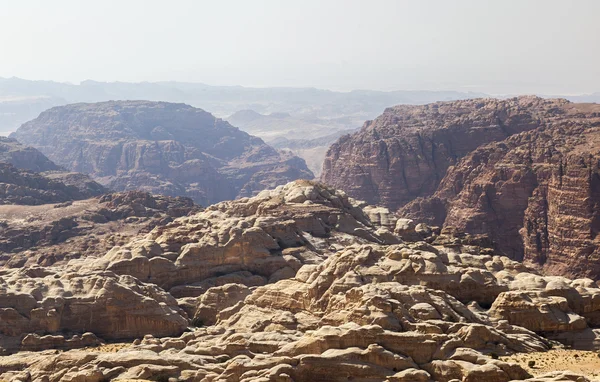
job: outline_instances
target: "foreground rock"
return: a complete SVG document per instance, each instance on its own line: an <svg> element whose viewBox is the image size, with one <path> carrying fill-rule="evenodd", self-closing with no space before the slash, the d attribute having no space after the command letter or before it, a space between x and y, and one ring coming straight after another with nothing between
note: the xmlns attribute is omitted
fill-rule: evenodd
<svg viewBox="0 0 600 382"><path fill-rule="evenodd" d="M461 291L471 289L476 301L486 301L487 297L500 295L514 288L540 289L540 285L525 280L549 281L542 277L524 272L523 265L504 258L461 253L474 248L439 248L420 243L387 246L366 244L352 246L331 256L319 265L304 265L294 278L257 288L235 303L244 287L229 284L209 290L205 295L214 295L218 288L231 298L230 307L222 302L226 300L199 299L200 306L213 306L217 310L215 324L175 338L157 338L149 335L116 353L104 353L91 350L60 353L21 353L0 359L5 378L22 376L21 368L26 364L30 379L48 377L50 381L67 380L93 375L97 378L138 378L151 379L175 377L185 381L279 381L313 381L317 380L346 381L349 377L369 381L391 380L396 381L510 381L519 380L542 381L587 381L582 376L571 373L554 374L532 378L522 366L495 358L508 354L547 351L550 343L532 331L496 318L473 303L465 304L460 299L470 300ZM460 280L460 288L454 288L455 281Z"/></svg>
<svg viewBox="0 0 600 382"><path fill-rule="evenodd" d="M187 105L142 101L120 101L94 104L79 104L57 107L43 113L36 119L21 126L13 135L22 142L37 148L56 163L73 171L89 174L108 188L118 191L137 189L170 196L188 196L203 205L243 196L250 196L263 189L274 187L294 179L313 177L303 160L292 155L278 152L260 139L247 134L204 111Z"/></svg>
<svg viewBox="0 0 600 382"><path fill-rule="evenodd" d="M47 269L35 267L6 271L1 276L2 343L16 342L15 348L33 349L44 344L61 348L81 346L86 341L137 337L133 344L112 354L93 349L18 353L0 358L1 379L29 381L97 381L105 379L131 379L199 381L344 381L473 381L587 381L584 377L571 374L532 377L523 366L497 358L517 353L544 352L557 345L546 338L550 334L594 333L600 314L600 289L590 280L540 276L526 266L463 240L399 218L395 223L384 209L367 208L339 191L311 182L297 181L249 198L217 204L193 215L181 217L94 260L71 260L67 265ZM192 332L182 333L188 325L196 327Z"/></svg>
<svg viewBox="0 0 600 382"><path fill-rule="evenodd" d="M262 285L294 276L303 264L318 264L338 249L353 243L395 243L400 241L389 229L374 226L356 202L348 198L345 193L306 181L297 181L271 190L264 190L256 196L210 206L200 213L175 220L171 223L157 227L145 237L111 249L105 256L95 261L72 262L71 266L77 266L87 270L106 270L121 274L133 275L143 281L154 283L168 290L178 298L202 295L209 287L233 282L251 286Z"/></svg>
<svg viewBox="0 0 600 382"><path fill-rule="evenodd" d="M96 335L105 339L114 339L138 337L150 333L155 333L160 336L177 335L182 333L188 324L185 315L177 306L174 298L152 285L143 284L131 276L118 276L108 273L96 273L80 274L67 271L63 272L41 268L30 268L5 272L0 279L0 332L4 337L2 343L10 352L10 345L14 340L22 339L23 348L27 349L36 344L35 336L22 336L26 333L48 333L55 334L92 332Z"/></svg>

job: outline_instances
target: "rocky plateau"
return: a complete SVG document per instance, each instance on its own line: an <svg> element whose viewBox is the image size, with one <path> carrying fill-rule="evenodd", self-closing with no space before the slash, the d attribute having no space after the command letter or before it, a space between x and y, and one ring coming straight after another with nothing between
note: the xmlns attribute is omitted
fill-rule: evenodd
<svg viewBox="0 0 600 382"><path fill-rule="evenodd" d="M250 196L265 188L271 188L295 179L314 177L303 160L289 153L279 152L263 142L202 110L187 105L162 102L138 101L112 101L93 104L75 104L57 107L41 113L39 117L22 125L12 136L24 144L35 147L57 164L75 172L87 174L109 189L116 191L138 190L169 196L186 196L203 205L244 196Z"/></svg>

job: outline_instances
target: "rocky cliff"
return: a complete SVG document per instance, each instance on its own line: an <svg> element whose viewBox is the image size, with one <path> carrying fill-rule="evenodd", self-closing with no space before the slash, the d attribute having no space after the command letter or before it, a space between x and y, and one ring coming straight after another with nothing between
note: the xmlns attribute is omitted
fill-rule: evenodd
<svg viewBox="0 0 600 382"><path fill-rule="evenodd" d="M84 199L100 195L108 190L92 180L86 175L70 172L58 166L37 150L23 145L13 138L0 137L0 205L38 205L50 203L58 203Z"/></svg>
<svg viewBox="0 0 600 382"><path fill-rule="evenodd" d="M17 168L36 172L53 171L65 170L57 165L36 149L32 147L28 147L22 144L15 139L0 136L0 162L9 163Z"/></svg>
<svg viewBox="0 0 600 382"><path fill-rule="evenodd" d="M411 107L401 106L387 110L382 117L368 124L356 135L343 138L331 148L325 167L324 179L345 189L352 195L399 209L399 216L451 230L489 236L500 252L515 259L542 265L549 273L600 278L599 258L597 246L598 164L600 145L597 129L600 124L600 105L571 103L565 100L546 100L534 97L519 97L507 100L470 100Z"/></svg>
<svg viewBox="0 0 600 382"><path fill-rule="evenodd" d="M43 113L36 119L21 126L13 136L22 142L35 147L56 163L73 171L89 174L108 188L119 191L136 189L171 196L187 196L202 204L208 204L223 200L252 195L263 189L287 182L292 179L313 177L303 160L292 155L278 152L259 139L245 133L204 111L187 105L142 101L120 101L94 104L79 104L57 107Z"/></svg>
<svg viewBox="0 0 600 382"><path fill-rule="evenodd" d="M594 115L594 111L565 100L548 100L535 97L520 97L505 100L483 99L435 103L422 106L398 106L388 109L377 119L367 122L359 132L339 139L329 150L323 166L322 181L345 190L352 196L368 202L396 209L418 197L428 196L434 193L449 167L456 164L460 159L483 144L503 140L511 135L530 130L552 123L590 118Z"/></svg>
<svg viewBox="0 0 600 382"><path fill-rule="evenodd" d="M570 124L550 124L477 149L451 168L432 197L416 199L400 210L401 215L438 225L476 234L487 234L494 240L497 248L513 258L541 265L549 272L556 274L600 278L600 258L598 213L600 202L600 105L592 105L590 111L595 110L596 117Z"/></svg>

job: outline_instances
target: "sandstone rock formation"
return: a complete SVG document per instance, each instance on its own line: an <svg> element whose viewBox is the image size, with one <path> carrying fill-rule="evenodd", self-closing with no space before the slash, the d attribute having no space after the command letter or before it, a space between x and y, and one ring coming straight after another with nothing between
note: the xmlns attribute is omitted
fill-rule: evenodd
<svg viewBox="0 0 600 382"><path fill-rule="evenodd" d="M83 269L96 271L103 270L132 275L145 282L151 282L164 288L177 297L198 297L211 287L233 282L250 286L256 286L292 277L303 264L318 264L342 246L355 243L383 243L392 244L400 241L390 230L374 226L359 206L344 193L309 181L297 181L271 190L264 190L254 197L219 203L208 207L200 213L178 219L166 225L157 226L147 236L113 248L103 257L93 261L72 262L71 266L79 266Z"/></svg>
<svg viewBox="0 0 600 382"><path fill-rule="evenodd" d="M577 121L553 122L531 131L515 135L503 141L484 146L474 151L450 169L433 196L415 200L401 209L399 214L413 219L476 234L485 234L495 241L497 249L513 258L540 265L548 272L559 275L600 278L600 249L598 245L598 209L600 205L600 106L591 104L586 110L583 105L578 105L582 118Z"/></svg>
<svg viewBox="0 0 600 382"><path fill-rule="evenodd" d="M425 197L434 193L449 167L455 164L463 157L483 144L503 140L511 135L551 124L567 124L592 119L598 121L598 107L582 104L574 104L564 100L548 100L535 97L520 97L504 100L482 99L448 102L440 102L422 106L409 106L403 105L389 108L377 119L367 122L359 132L339 139L330 149L323 165L322 181L347 192L353 197L390 208L394 210L418 197Z"/></svg>
<svg viewBox="0 0 600 382"><path fill-rule="evenodd" d="M37 150L31 147L24 146L15 139L0 136L0 162L11 164L17 168L35 172L54 171L65 170L62 169Z"/></svg>
<svg viewBox="0 0 600 382"><path fill-rule="evenodd" d="M587 381L571 372L532 378L523 367L497 358L504 355L542 351L560 345L544 337L560 338L560 334L600 336L595 330L600 324L600 288L591 280L541 276L521 263L494 254L492 249L469 244L469 240L403 219L396 220L383 208L368 207L348 197L345 193L313 182L297 181L251 197L217 204L193 215L180 217L107 252L103 257L72 260L65 265L4 270L0 273L0 341L7 352L53 346L63 349L101 340L138 337L133 344L113 353L95 349L17 353L0 358L0 378L17 381L97 381L109 379L131 379L199 381L442 381ZM183 333L187 326L196 326L191 332Z"/></svg>
<svg viewBox="0 0 600 382"><path fill-rule="evenodd" d="M99 197L56 204L47 204L32 206L0 205L0 265L9 268L15 268L35 264L46 266L65 263L72 259L102 256L115 245L122 245L140 234L150 232L156 225L163 225L178 217L201 210L191 199L179 197L175 198L153 195L138 191L128 192L107 194Z"/></svg>
<svg viewBox="0 0 600 382"><path fill-rule="evenodd" d="M527 272L523 265L502 257L462 253L461 250L476 251L473 247L451 248L435 247L422 242L387 246L375 244L354 245L337 252L320 264L303 266L295 277L257 288L249 294L246 287L234 284L212 288L199 299L199 311L211 307L217 312L214 323L176 338L158 338L150 335L117 353L73 351L62 353L20 353L0 360L5 377L20 377L22 365L27 365L29 379L48 377L50 381L67 380L92 373L98 378L143 378L176 377L185 381L244 381L263 380L311 381L318 380L345 381L353 377L368 381L392 380L397 381L510 381L519 380L552 381L554 377L530 379L528 373L520 366L495 359L499 355L548 349L549 342L528 329L509 322L499 310L505 294L520 290L554 293L567 285L554 278L546 278ZM600 290L588 280L566 281L575 295L595 295L588 303L600 297ZM541 317L549 317L542 302L521 321L526 324L534 323ZM487 312L475 303L485 304L487 296L502 301ZM562 374L563 381L587 381L576 375ZM219 288L232 298L219 299L204 297L218 294ZM459 301L475 297L469 305ZM584 310L600 309L589 304ZM564 326L558 330L570 331L575 329Z"/></svg>
<svg viewBox="0 0 600 382"><path fill-rule="evenodd" d="M32 267L5 272L0 278L0 331L3 336L18 338L27 333L55 333L67 332L82 333L90 331L105 339L130 338L156 332L161 336L181 334L187 326L185 315L177 306L175 299L154 285L144 284L130 276L117 276L108 272L81 274L38 267ZM24 348L28 348L33 341L26 335L23 339Z"/></svg>
<svg viewBox="0 0 600 382"><path fill-rule="evenodd" d="M12 135L22 142L37 148L56 163L73 171L89 174L108 188L118 191L137 189L170 196L187 196L204 205L241 196L250 196L263 189L274 187L294 179L313 177L303 160L290 154L280 153L257 138L245 133L204 111L182 104L141 101L120 101L94 104L76 104L53 108L41 114L38 118L23 125Z"/></svg>

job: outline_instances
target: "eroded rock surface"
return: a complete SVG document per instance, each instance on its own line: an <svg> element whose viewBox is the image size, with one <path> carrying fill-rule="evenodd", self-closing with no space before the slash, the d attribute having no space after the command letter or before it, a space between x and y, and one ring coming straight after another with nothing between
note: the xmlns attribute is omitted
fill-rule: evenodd
<svg viewBox="0 0 600 382"><path fill-rule="evenodd" d="M542 266L546 272L574 277L600 278L600 250L598 246L600 191L600 105L589 105L588 115L594 110L597 117L575 123L553 124L513 136L503 141L481 147L468 155L449 171L432 197L418 199L401 209L400 214L417 220L476 234L486 234L494 241L497 249L513 258Z"/></svg>
<svg viewBox="0 0 600 382"><path fill-rule="evenodd" d="M9 337L20 337L27 333L43 333L59 334L63 332L84 333L90 331L97 336L107 339L116 339L138 337L150 333L157 333L161 336L181 334L188 324L184 314L178 307L174 298L152 284L144 284L130 276L119 276L109 273L95 273L81 274L65 271L34 267L17 270L5 271L0 279L0 334ZM23 344L26 350L32 341L30 337L24 336Z"/></svg>
<svg viewBox="0 0 600 382"><path fill-rule="evenodd" d="M384 209L365 207L342 192L313 182L297 181L251 197L217 204L193 215L181 217L111 250L103 257L71 260L68 264L46 268L33 267L4 271L0 276L0 300L2 343L26 350L44 344L60 348L82 346L87 340L138 337L132 344L112 353L94 349L16 353L0 358L0 378L25 381L99 381L105 379L165 379L171 377L186 381L347 381L352 378L369 381L586 381L584 377L571 373L532 377L523 367L497 358L516 353L542 352L560 344L547 340L546 335L590 333L599 325L600 289L592 280L542 276L526 266L466 240L405 219L391 220ZM188 325L194 327L191 332L182 333Z"/></svg>
<svg viewBox="0 0 600 382"><path fill-rule="evenodd" d="M187 196L202 205L243 196L250 196L265 188L271 188L294 179L314 177L303 160L290 154L281 153L266 144L260 139L247 134L204 111L182 104L142 101L117 101L92 104L76 104L53 108L41 114L38 118L23 125L13 135L22 142L37 148L57 164L71 170L91 175L95 179L112 190L121 191L134 189L170 196Z"/></svg>
<svg viewBox="0 0 600 382"><path fill-rule="evenodd" d="M158 225L163 225L178 217L201 210L191 199L179 197L175 198L152 195L139 191L107 194L100 197L55 204L46 204L33 206L15 205L0 205L0 265L9 268L16 268L35 264L45 266L66 263L71 259L102 256L114 246L126 243L132 238L150 231Z"/></svg>
<svg viewBox="0 0 600 382"><path fill-rule="evenodd" d="M390 230L374 226L363 211L345 193L307 181L297 181L271 190L264 190L255 197L220 203L208 207L200 213L175 220L171 223L157 227L145 237L114 248L97 261L81 261L81 269L108 270L120 274L130 274L145 282L152 282L170 291L177 296L195 296L203 293L210 287L233 282L252 286L261 285L294 276L303 264L318 264L342 246L354 243L393 243L399 241Z"/></svg>

